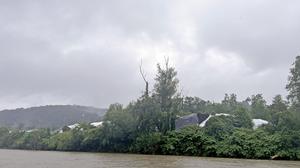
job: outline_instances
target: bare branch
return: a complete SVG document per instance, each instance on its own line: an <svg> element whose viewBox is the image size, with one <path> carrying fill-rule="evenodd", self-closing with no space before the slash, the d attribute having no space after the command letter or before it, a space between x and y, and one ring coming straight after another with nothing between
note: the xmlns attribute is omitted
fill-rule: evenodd
<svg viewBox="0 0 300 168"><path fill-rule="evenodd" d="M141 62L139 67L140 73L145 83L146 82L147 84L146 76L143 70L142 69L142 60L141 58Z"/></svg>
<svg viewBox="0 0 300 168"><path fill-rule="evenodd" d="M148 89L149 85L148 87L149 84L147 80L146 81L146 76L143 70L142 69L142 60L141 58L140 68L139 66L140 73L145 83L145 96L148 97L149 93Z"/></svg>
<svg viewBox="0 0 300 168"><path fill-rule="evenodd" d="M164 57L165 65L166 67L164 68L168 69L169 65L169 57L165 56Z"/></svg>

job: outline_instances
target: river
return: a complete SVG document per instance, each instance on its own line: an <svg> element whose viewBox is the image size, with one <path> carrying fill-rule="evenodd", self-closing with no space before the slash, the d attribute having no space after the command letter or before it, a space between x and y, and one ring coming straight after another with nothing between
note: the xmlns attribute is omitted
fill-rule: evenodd
<svg viewBox="0 0 300 168"><path fill-rule="evenodd" d="M242 167L247 168L300 168L300 161L279 161L257 160L233 159L216 158L196 157L174 156L146 155L122 154L94 153L59 152L43 151L33 151L11 150L0 150L0 168L197 168L195 167L204 168L238 168Z"/></svg>

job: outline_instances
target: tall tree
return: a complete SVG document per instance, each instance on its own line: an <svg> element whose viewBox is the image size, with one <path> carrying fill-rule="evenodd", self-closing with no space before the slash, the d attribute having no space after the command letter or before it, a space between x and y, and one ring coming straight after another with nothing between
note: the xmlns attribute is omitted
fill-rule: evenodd
<svg viewBox="0 0 300 168"><path fill-rule="evenodd" d="M263 97L262 94L258 94L256 95L252 95L251 100L251 114L253 118L265 119L268 120L270 119L270 115L268 111L267 104L266 106L266 101Z"/></svg>
<svg viewBox="0 0 300 168"><path fill-rule="evenodd" d="M284 100L283 100L281 95L276 95L273 99L272 104L270 106L270 110L272 113L283 112L287 111L288 105L287 107L287 102Z"/></svg>
<svg viewBox="0 0 300 168"><path fill-rule="evenodd" d="M226 92L224 99L222 101L222 107L223 113L233 113L233 112L237 107L238 104L237 99L237 95L235 94L231 94L229 96Z"/></svg>
<svg viewBox="0 0 300 168"><path fill-rule="evenodd" d="M283 116L286 116L285 112L286 113L287 113L288 107L288 103L284 100L283 100L281 95L276 95L273 99L272 103L269 107L271 114L271 121L273 124L273 125L277 126L280 120Z"/></svg>
<svg viewBox="0 0 300 168"><path fill-rule="evenodd" d="M133 114L133 117L135 117L137 121L137 131L140 133L146 133L155 132L160 130L161 123L160 122L161 113L159 105L155 100L153 97L143 97L132 103L127 107Z"/></svg>
<svg viewBox="0 0 300 168"><path fill-rule="evenodd" d="M161 110L164 111L170 111L170 110L172 106L172 99L176 94L179 81L176 77L177 76L177 72L175 71L174 67L171 67L170 68L168 59L166 59L165 66L164 70L159 63L158 65L157 63L157 69L158 71L155 80L156 82L154 86L154 94L158 100L161 106Z"/></svg>
<svg viewBox="0 0 300 168"><path fill-rule="evenodd" d="M186 96L188 97L184 97L183 104L183 110L184 112L199 113L203 113L205 111L205 107L207 102L203 100L198 97L192 97Z"/></svg>
<svg viewBox="0 0 300 168"><path fill-rule="evenodd" d="M232 93L233 94L228 95L226 92L224 99L223 101L222 99L222 104L224 104L228 105L233 106L237 105L237 95Z"/></svg>
<svg viewBox="0 0 300 168"><path fill-rule="evenodd" d="M247 109L246 108L242 108L241 107L237 108L234 112L234 126L236 127L240 127L247 128L251 129L253 126L252 120L250 115Z"/></svg>
<svg viewBox="0 0 300 168"><path fill-rule="evenodd" d="M289 101L292 105L295 105L299 107L300 101L300 56L298 56L297 55L296 60L293 64L291 69L290 70L290 74L288 78L288 85L287 83L286 88L289 93L287 97Z"/></svg>
<svg viewBox="0 0 300 168"><path fill-rule="evenodd" d="M176 105L177 106L179 102L177 98L178 94L177 90L179 81L176 76L177 76L177 72L176 72L174 67L170 67L169 65L169 61L167 58L165 61L165 66L163 69L159 63L157 66L158 71L155 79L154 90L154 96L158 102L158 105L159 103L163 118L165 118L166 122L166 126L163 126L165 131L174 129L175 127L175 113L174 109L177 109Z"/></svg>
<svg viewBox="0 0 300 168"><path fill-rule="evenodd" d="M101 148L106 151L113 151L117 149L118 150L123 152L127 152L128 148L128 146L134 139L136 131L137 125L136 119L128 109L123 107L121 104L116 103L111 105L110 106L104 118L104 121L102 129L102 137L99 139L101 140L100 145Z"/></svg>

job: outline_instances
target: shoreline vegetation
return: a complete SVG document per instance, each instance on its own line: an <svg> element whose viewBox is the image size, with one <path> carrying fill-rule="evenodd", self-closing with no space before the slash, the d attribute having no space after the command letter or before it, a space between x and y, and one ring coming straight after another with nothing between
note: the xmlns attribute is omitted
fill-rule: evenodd
<svg viewBox="0 0 300 168"><path fill-rule="evenodd" d="M174 155L197 156L231 158L262 159L300 160L300 56L298 56L291 68L286 88L289 93L286 100L280 95L275 96L272 102L269 106L261 94L253 95L242 101L237 101L237 94L225 94L224 100L220 103L205 101L197 97L182 96L178 90L178 82L176 69L170 67L167 58L164 66L157 64L157 72L153 89L149 91L148 82L140 66L141 75L145 83L145 90L141 97L125 106L117 103L111 105L104 117L102 126L98 127L83 123L73 129L64 129L60 132L47 129L37 129L33 131L25 131L20 129L0 128L0 148L11 149L45 150L58 151L106 152L113 153L153 154L162 155ZM175 122L178 117L193 113L210 114L226 113L231 115L223 116L215 116L208 120L204 128L194 124L177 130ZM264 119L270 123L253 130L252 119Z"/></svg>

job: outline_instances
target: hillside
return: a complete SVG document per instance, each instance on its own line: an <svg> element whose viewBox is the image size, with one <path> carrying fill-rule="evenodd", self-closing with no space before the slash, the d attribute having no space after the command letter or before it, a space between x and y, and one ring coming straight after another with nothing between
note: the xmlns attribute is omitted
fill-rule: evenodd
<svg viewBox="0 0 300 168"><path fill-rule="evenodd" d="M45 106L26 108L27 109L22 108L11 110L6 110L0 111L0 127L9 127L29 129L34 128L57 128L76 123L81 122L91 122L100 120L105 113L107 109L102 109L91 107L72 105L49 105Z"/></svg>

